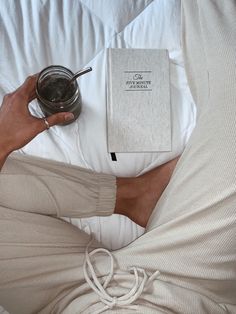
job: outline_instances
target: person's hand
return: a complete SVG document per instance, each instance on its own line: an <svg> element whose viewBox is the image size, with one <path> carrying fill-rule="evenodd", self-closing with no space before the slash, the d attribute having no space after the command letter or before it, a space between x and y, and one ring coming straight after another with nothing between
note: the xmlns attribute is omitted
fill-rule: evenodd
<svg viewBox="0 0 236 314"><path fill-rule="evenodd" d="M0 111L0 168L9 154L15 150L20 149L32 140L37 135L47 129L47 126L44 120L45 119L37 118L31 115L28 107L29 103L36 97L35 91L37 78L37 74L27 78L23 85L22 85L15 91L9 94L5 95ZM50 127L64 122L73 119L74 117L72 113L67 113L63 112L52 115L46 119Z"/></svg>

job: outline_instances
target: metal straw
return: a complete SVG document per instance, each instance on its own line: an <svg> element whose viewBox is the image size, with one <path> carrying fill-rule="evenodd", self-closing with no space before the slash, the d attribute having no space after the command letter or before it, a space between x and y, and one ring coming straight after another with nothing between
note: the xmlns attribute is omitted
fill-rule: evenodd
<svg viewBox="0 0 236 314"><path fill-rule="evenodd" d="M74 79L75 80L80 76L85 74L93 70L92 69L91 67L87 67L87 68L80 70L73 75L73 76L68 82L65 87L65 88L64 92L60 98L63 100L66 95L68 88L73 81L74 83Z"/></svg>

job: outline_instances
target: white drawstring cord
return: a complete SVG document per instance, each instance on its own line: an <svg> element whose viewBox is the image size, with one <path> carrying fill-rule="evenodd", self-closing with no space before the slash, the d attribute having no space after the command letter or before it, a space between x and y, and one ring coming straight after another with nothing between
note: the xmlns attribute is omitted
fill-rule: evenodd
<svg viewBox="0 0 236 314"><path fill-rule="evenodd" d="M91 244L93 240L93 237L89 242L86 248L85 256L85 260L83 266L83 270L85 278L90 287L93 289L100 298L101 302L105 304L103 308L92 313L99 314L103 312L108 309L111 309L116 306L119 307L124 307L133 310L137 308L135 305L130 305L139 298L145 288L146 288L160 275L159 271L154 272L149 278L145 270L141 268L133 267L129 268L130 272L134 272L134 284L132 288L128 293L123 295L119 297L115 297L108 294L106 290L105 290L112 278L114 273L114 259L112 255L107 249L101 248L95 249L89 253L88 251ZM108 254L110 258L110 271L108 276L103 284L100 283L94 270L90 257L101 252ZM141 284L139 278L139 274L142 274ZM92 281L88 274L88 268L92 279Z"/></svg>

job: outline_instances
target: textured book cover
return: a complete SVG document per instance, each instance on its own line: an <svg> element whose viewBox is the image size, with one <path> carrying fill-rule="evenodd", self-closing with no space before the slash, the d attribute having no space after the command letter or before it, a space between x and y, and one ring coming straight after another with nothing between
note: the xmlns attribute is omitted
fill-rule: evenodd
<svg viewBox="0 0 236 314"><path fill-rule="evenodd" d="M170 92L169 63L168 50L148 49L116 49L108 48L108 71L107 124L108 148L108 152L148 152L171 151L171 127Z"/></svg>

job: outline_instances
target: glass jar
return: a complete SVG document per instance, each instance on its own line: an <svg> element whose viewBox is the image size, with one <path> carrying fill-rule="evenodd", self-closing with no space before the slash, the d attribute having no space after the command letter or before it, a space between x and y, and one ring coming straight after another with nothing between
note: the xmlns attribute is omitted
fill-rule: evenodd
<svg viewBox="0 0 236 314"><path fill-rule="evenodd" d="M71 123L76 120L79 116L81 111L81 97L79 87L77 81L75 80L70 84L68 84L70 80L73 76L73 72L66 68L62 66L57 65L53 65L46 68L41 71L38 78L36 86L36 93L39 105L44 115L47 117L53 114L61 112L70 112L74 114L74 119L64 123L61 125L65 125Z"/></svg>

